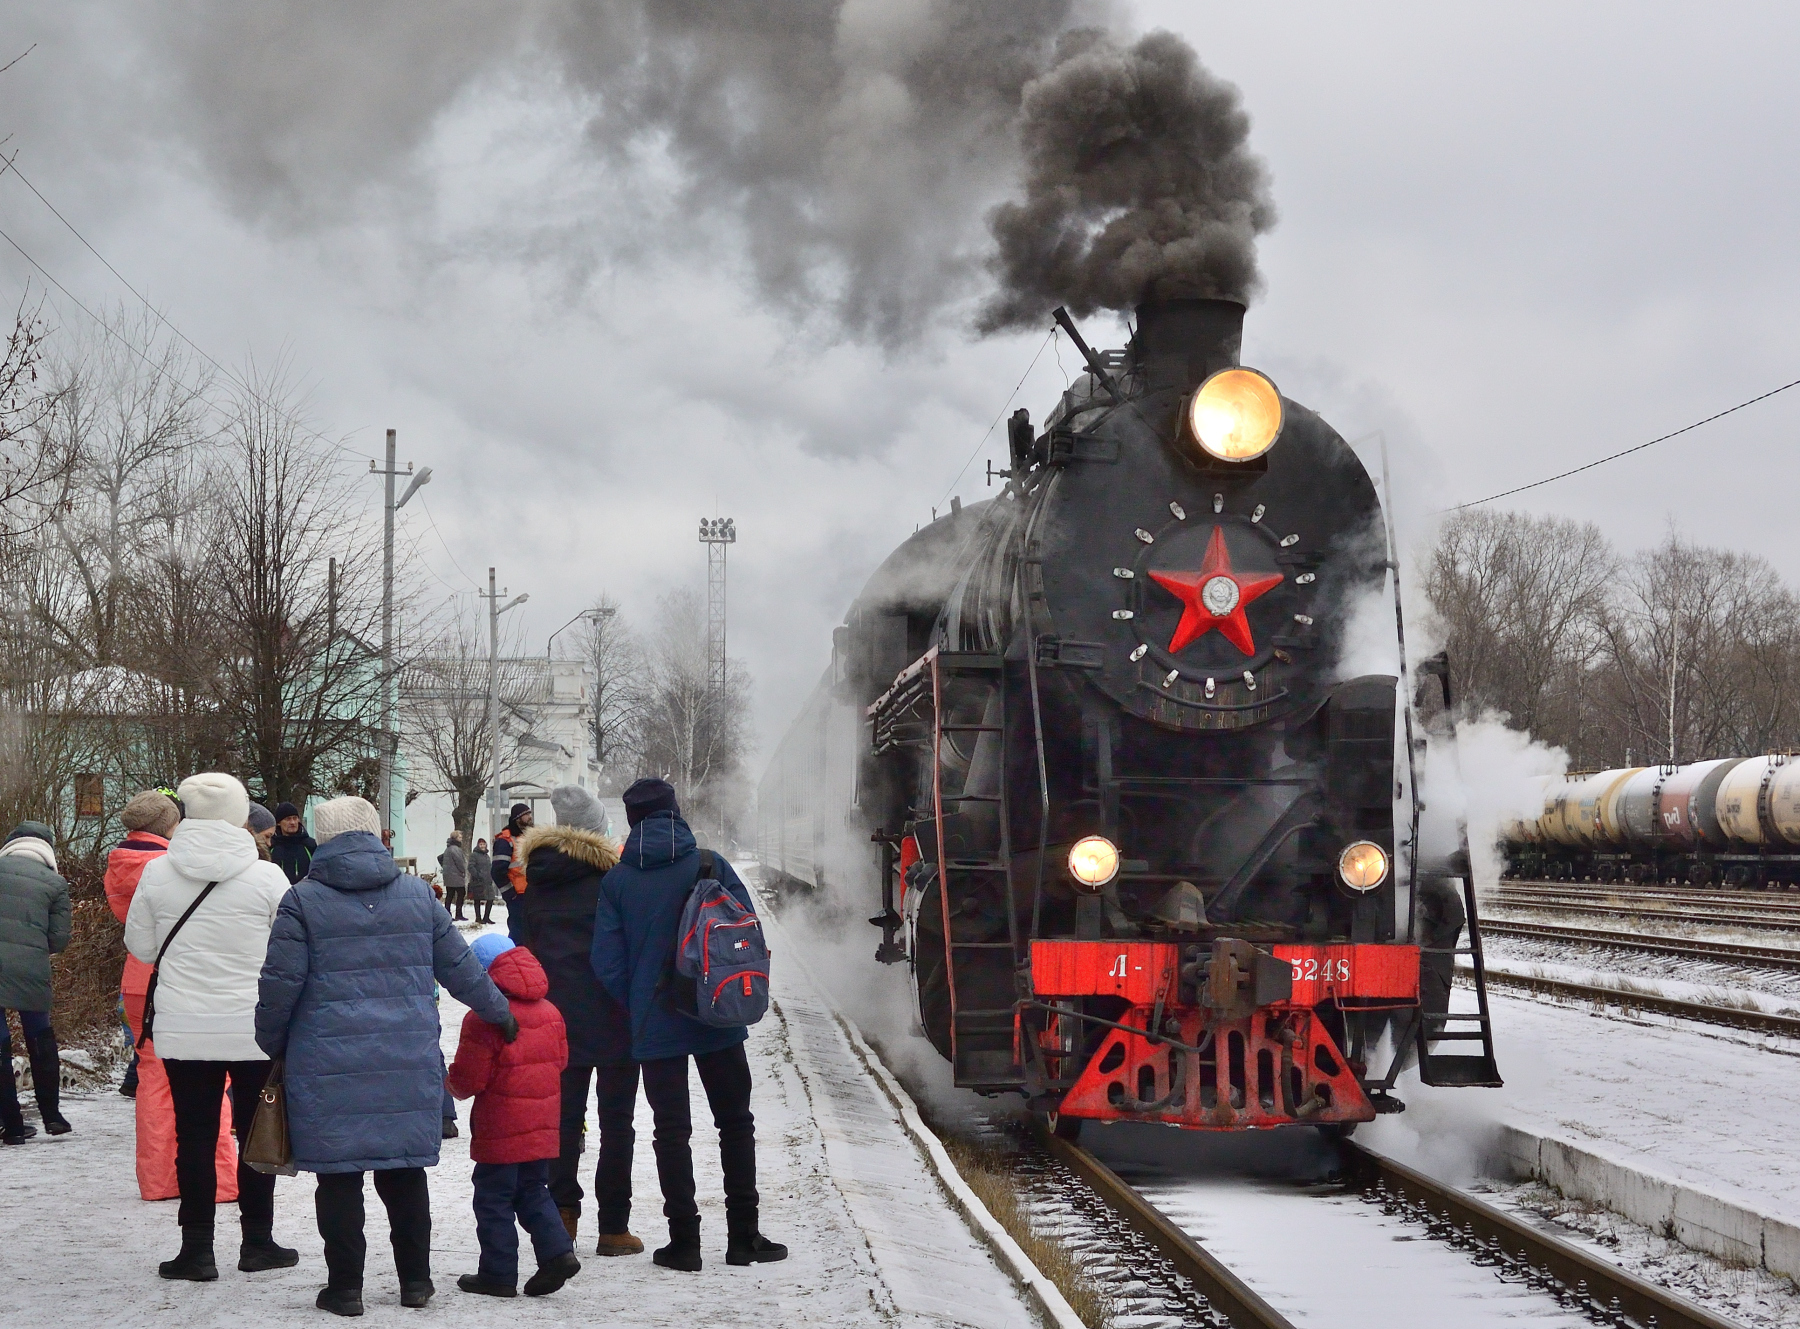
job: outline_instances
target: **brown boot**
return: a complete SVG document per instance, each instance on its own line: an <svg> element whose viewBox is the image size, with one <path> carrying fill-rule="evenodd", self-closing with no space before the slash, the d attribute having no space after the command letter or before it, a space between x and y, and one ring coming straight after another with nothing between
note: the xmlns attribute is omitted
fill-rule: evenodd
<svg viewBox="0 0 1800 1329"><path fill-rule="evenodd" d="M579 1210L573 1208L561 1207L559 1213L565 1228L572 1242L578 1239Z"/></svg>
<svg viewBox="0 0 1800 1329"><path fill-rule="evenodd" d="M603 1256L620 1256L642 1253L645 1248L642 1240L628 1232L617 1234L599 1234L597 1239L596 1254Z"/></svg>

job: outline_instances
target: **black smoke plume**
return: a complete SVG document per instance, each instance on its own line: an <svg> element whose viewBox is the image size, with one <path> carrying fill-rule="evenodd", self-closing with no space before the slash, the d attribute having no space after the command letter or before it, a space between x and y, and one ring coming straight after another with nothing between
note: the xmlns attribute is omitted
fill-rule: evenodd
<svg viewBox="0 0 1800 1329"><path fill-rule="evenodd" d="M1059 42L1053 66L1024 88L1020 120L1025 199L1001 204L988 217L998 250L992 265L1000 288L983 309L978 323L984 333L1040 324L1057 303L1083 315L1100 308L1127 309L1146 298L1219 297L1247 301L1259 286L1254 239L1276 220L1263 165L1247 148L1249 122L1236 89L1204 70L1192 48L1174 34L1156 31L1123 48L1101 31L1068 32Z"/></svg>

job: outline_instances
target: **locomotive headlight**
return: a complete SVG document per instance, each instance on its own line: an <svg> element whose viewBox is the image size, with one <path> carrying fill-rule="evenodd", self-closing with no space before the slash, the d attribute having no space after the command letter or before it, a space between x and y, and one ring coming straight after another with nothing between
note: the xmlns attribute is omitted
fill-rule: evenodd
<svg viewBox="0 0 1800 1329"><path fill-rule="evenodd" d="M1068 866L1077 886L1088 891L1097 891L1114 879L1120 868L1120 856L1117 847L1103 836L1088 836L1076 842L1069 851Z"/></svg>
<svg viewBox="0 0 1800 1329"><path fill-rule="evenodd" d="M1210 455L1223 461L1241 462L1259 457L1273 445L1283 428L1283 411L1279 393L1268 378L1255 370L1238 367L1215 372L1201 386L1187 404L1187 424L1192 435Z"/></svg>
<svg viewBox="0 0 1800 1329"><path fill-rule="evenodd" d="M1389 868L1388 856L1380 846L1368 841L1359 841L1347 846L1340 855L1338 867L1341 879L1353 891L1365 893L1378 887L1387 879Z"/></svg>

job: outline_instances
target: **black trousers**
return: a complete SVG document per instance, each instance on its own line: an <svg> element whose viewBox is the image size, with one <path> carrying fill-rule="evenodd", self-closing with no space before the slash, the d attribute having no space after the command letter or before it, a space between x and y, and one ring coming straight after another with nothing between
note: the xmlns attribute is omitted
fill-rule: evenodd
<svg viewBox="0 0 1800 1329"><path fill-rule="evenodd" d="M216 1201L215 1153L218 1140L220 1110L228 1075L232 1086L232 1122L240 1144L248 1139L259 1096L272 1065L268 1060L232 1062L179 1059L163 1060L171 1093L176 1126L176 1172L180 1199L178 1217L179 1225L213 1227ZM275 1176L257 1172L243 1163L240 1151L237 1173L241 1224L246 1234L268 1235L272 1230Z"/></svg>
<svg viewBox="0 0 1800 1329"><path fill-rule="evenodd" d="M330 1287L344 1289L362 1287L365 1259L363 1172L320 1173L314 1199ZM373 1172L374 1188L386 1208L397 1273L401 1284L426 1281L430 1276L431 1219L425 1170L421 1167L380 1170Z"/></svg>
<svg viewBox="0 0 1800 1329"><path fill-rule="evenodd" d="M600 1234L620 1235L629 1230L635 1133L633 1121L639 1082L639 1066L635 1063L612 1066L570 1066L563 1071L561 1081L560 1156L550 1166L550 1190L558 1208L581 1212L580 1156L584 1145L584 1126L590 1077L594 1083L600 1139L594 1182L595 1211Z"/></svg>
<svg viewBox="0 0 1800 1329"><path fill-rule="evenodd" d="M455 919L462 919L462 909L467 896L467 887L451 887L446 890L446 904Z"/></svg>
<svg viewBox="0 0 1800 1329"><path fill-rule="evenodd" d="M719 1134L728 1227L730 1233L748 1235L757 1231L759 1198L756 1186L754 1119L750 1110L751 1078L743 1043L723 1050L693 1057ZM697 1237L699 1226L690 1143L692 1131L687 1079L688 1056L641 1062L644 1092L654 1116L654 1151L671 1235Z"/></svg>

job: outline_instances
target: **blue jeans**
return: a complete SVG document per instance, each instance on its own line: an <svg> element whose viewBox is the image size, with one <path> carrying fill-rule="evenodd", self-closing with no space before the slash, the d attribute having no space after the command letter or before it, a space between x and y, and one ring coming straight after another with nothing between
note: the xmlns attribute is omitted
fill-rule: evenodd
<svg viewBox="0 0 1800 1329"><path fill-rule="evenodd" d="M539 1266L573 1251L573 1245L548 1189L550 1159L514 1164L475 1164L473 1174L474 1193L473 1204L481 1253L478 1272L484 1279L516 1285L518 1276L518 1236L515 1221L529 1233Z"/></svg>

